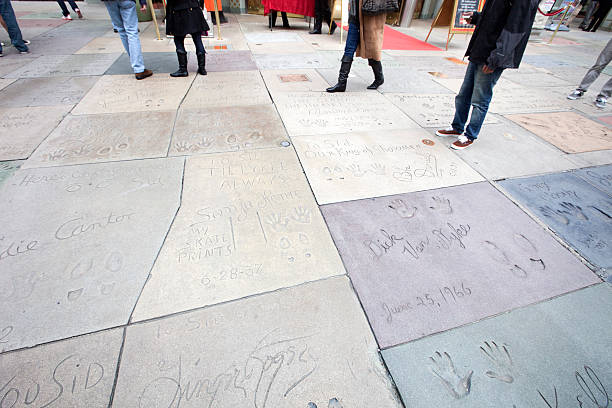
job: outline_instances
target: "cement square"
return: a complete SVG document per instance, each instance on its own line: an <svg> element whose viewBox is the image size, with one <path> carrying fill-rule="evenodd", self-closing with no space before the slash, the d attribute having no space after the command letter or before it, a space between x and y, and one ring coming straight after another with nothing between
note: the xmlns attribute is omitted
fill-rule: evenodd
<svg viewBox="0 0 612 408"><path fill-rule="evenodd" d="M64 32L59 30L66 26L63 26L50 31L36 37L35 43L35 47L30 47L30 55L41 57L42 56L65 56L76 52L96 37L96 35L88 32L84 33ZM70 41L65 41L66 38L70 38ZM86 75L93 75L90 73L86 73ZM36 70L34 66L32 70ZM87 22L90 23L91 19Z"/></svg>
<svg viewBox="0 0 612 408"><path fill-rule="evenodd" d="M183 159L172 158L39 169L21 169L5 181L0 192L0 224L3 228L0 244L2 271L0 275L0 307L6 314L2 324L13 327L13 333L2 346L8 351L101 330L126 324L149 273L180 203Z"/></svg>
<svg viewBox="0 0 612 408"><path fill-rule="evenodd" d="M86 54L109 53L115 53L120 54L125 52L122 42L118 35L111 37L99 37L95 38L83 47L74 54Z"/></svg>
<svg viewBox="0 0 612 408"><path fill-rule="evenodd" d="M564 56L542 55L525 55L522 60L524 62L531 65L542 68L550 69L566 67L571 68L571 67L580 66L581 64L576 64L575 61L571 61L571 59Z"/></svg>
<svg viewBox="0 0 612 408"><path fill-rule="evenodd" d="M382 355L404 400L414 402L414 407L449 407L453 406L478 407L578 407L577 401L584 401L584 407L606 406L606 387L612 383L612 364L609 357L609 342L608 329L612 323L609 313L592 313L597 310L608 310L612 305L612 294L609 286L600 284L545 302L531 306L431 337L382 351ZM460 387L460 380L470 377L467 387Z"/></svg>
<svg viewBox="0 0 612 408"><path fill-rule="evenodd" d="M31 78L18 80L0 93L0 106L14 107L37 106L60 105L76 105L90 89L99 78L94 76L78 76L76 77Z"/></svg>
<svg viewBox="0 0 612 408"><path fill-rule="evenodd" d="M396 93L410 93L433 94L450 94L451 92L445 87L437 83L433 80L432 76L425 72L419 71L410 71L403 68L396 68L384 69L385 83L379 87L379 91L385 93L393 92ZM374 80L372 69L368 66L367 69L360 69L356 71L366 82Z"/></svg>
<svg viewBox="0 0 612 408"><path fill-rule="evenodd" d="M227 301L344 273L345 271L293 149L281 148L188 157L187 161L181 207L133 315L135 320L142 320Z"/></svg>
<svg viewBox="0 0 612 408"><path fill-rule="evenodd" d="M15 82L15 79L4 78L0 78L0 90L4 89L5 88L14 82ZM0 94L0 95L4 96L4 94Z"/></svg>
<svg viewBox="0 0 612 408"><path fill-rule="evenodd" d="M520 179L503 180L499 183L513 197L532 212L589 262L603 268L612 268L612 259L609 254L612 246L612 224L610 220L612 213L612 200L610 196L587 181L570 173L553 174Z"/></svg>
<svg viewBox="0 0 612 408"><path fill-rule="evenodd" d="M476 183L436 190L327 205L322 207L322 211L380 345L384 348L457 327L490 316L550 298L600 281L592 272L511 201L488 183Z"/></svg>
<svg viewBox="0 0 612 408"><path fill-rule="evenodd" d="M605 165L607 166L602 166L583 169L577 170L573 173L593 184L594 186L612 196L612 165Z"/></svg>
<svg viewBox="0 0 612 408"><path fill-rule="evenodd" d="M194 78L193 76L182 78L173 78L163 75L154 76L143 81L136 80L133 75L108 75L101 77L71 113L76 115L89 114L118 113L127 112L176 110L187 92Z"/></svg>
<svg viewBox="0 0 612 408"><path fill-rule="evenodd" d="M230 407L306 407L310 402L320 407L327 407L330 399L337 398L344 407L400 408L402 404L396 396L390 379L377 352L376 344L347 278L337 277L159 320L130 326L127 332L114 401L119 406L170 406L185 401L185 406Z"/></svg>
<svg viewBox="0 0 612 408"><path fill-rule="evenodd" d="M301 43L291 42L275 42L255 43L249 42L248 47L253 54L291 54L314 53L316 49L310 44L302 41Z"/></svg>
<svg viewBox="0 0 612 408"><path fill-rule="evenodd" d="M562 86L571 88L574 84L566 80L556 77L550 73L524 73L514 72L514 70L506 70L509 72L504 72L503 77L510 81L516 82L516 83L528 88L549 87L558 87Z"/></svg>
<svg viewBox="0 0 612 408"><path fill-rule="evenodd" d="M572 162L577 164L577 167L585 167L612 164L612 150L599 150L601 151L596 151L573 154L567 155L568 160L572 161Z"/></svg>
<svg viewBox="0 0 612 408"><path fill-rule="evenodd" d="M551 92L546 89L533 88L529 88L529 91L525 93L522 89L512 90L508 90L501 92L494 92L489 109L489 112L501 114L528 113L537 112L568 111L568 100L565 98L553 98Z"/></svg>
<svg viewBox="0 0 612 408"><path fill-rule="evenodd" d="M269 32L246 32L244 35L247 41L253 43L272 43L285 42L302 43L304 42L298 33L293 32L283 31L272 32L268 31ZM294 47L298 46L297 44L293 44Z"/></svg>
<svg viewBox="0 0 612 408"><path fill-rule="evenodd" d="M176 52L144 52L143 56L146 67L156 73L162 74L176 71L178 67ZM105 73L105 75L133 75L133 70L130 64L129 56L125 53L122 53L108 69ZM191 67L191 72L195 74L194 66L188 66L188 71Z"/></svg>
<svg viewBox="0 0 612 408"><path fill-rule="evenodd" d="M284 127L274 106L270 104L257 106L187 109L181 109L174 129L169 155L188 155L206 153L213 153L248 150L253 149L279 147L282 141L289 143Z"/></svg>
<svg viewBox="0 0 612 408"><path fill-rule="evenodd" d="M258 54L254 56L257 65L260 70L293 69L308 69L331 68L338 67L339 65L335 58L320 52L316 52L314 53L284 54Z"/></svg>
<svg viewBox="0 0 612 408"><path fill-rule="evenodd" d="M411 129L407 130L358 132L347 134L328 135L323 139L319 136L303 136L292 139L318 203L323 204L416 191L434 189L447 186L482 181L482 177L450 151L442 144L434 142L428 132L422 129Z"/></svg>
<svg viewBox="0 0 612 408"><path fill-rule="evenodd" d="M24 66L29 64L37 58L30 55L16 55L12 57L8 55L0 59L0 76L4 77L5 76L19 69Z"/></svg>
<svg viewBox="0 0 612 408"><path fill-rule="evenodd" d="M606 126L591 120L579 114L572 112L559 112L557 113L527 114L519 115L507 115L508 118L518 124L567 153L576 153L600 150L612 149L612 130Z"/></svg>
<svg viewBox="0 0 612 408"><path fill-rule="evenodd" d="M346 93L315 93L297 92L295 93L279 94L275 95L275 103L287 130L290 136L323 134L344 133L355 131L386 130L414 128L419 126L405 115L382 95L378 92Z"/></svg>
<svg viewBox="0 0 612 408"><path fill-rule="evenodd" d="M124 330L115 329L21 351L0 355L4 386L0 393L1 400L9 406L57 406L75 408L86 406L99 408L108 406L111 396ZM10 330L4 330L3 334L13 335Z"/></svg>
<svg viewBox="0 0 612 408"><path fill-rule="evenodd" d="M321 75L315 69L298 69L294 70L268 70L260 71L269 92L273 95L278 92L323 92L329 85Z"/></svg>
<svg viewBox="0 0 612 408"><path fill-rule="evenodd" d="M75 76L79 76L102 75L113 63L117 58L119 54L82 54L78 55L45 55L7 75L10 78L34 78L38 77Z"/></svg>
<svg viewBox="0 0 612 408"><path fill-rule="evenodd" d="M580 166L569 159L567 155L510 121L505 120L500 124L484 125L476 142L468 149L457 151L458 155L480 173L488 179L493 180L569 170ZM450 142L454 140L451 138L436 138Z"/></svg>
<svg viewBox="0 0 612 408"><path fill-rule="evenodd" d="M34 150L61 121L65 115L69 112L72 106L67 106L28 107L18 108L0 108L0 122L2 125L0 128L0 161L22 159L28 158Z"/></svg>
<svg viewBox="0 0 612 408"><path fill-rule="evenodd" d="M5 180L9 178L16 170L18 170L23 162L21 161L2 161L0 164L0 188Z"/></svg>
<svg viewBox="0 0 612 408"><path fill-rule="evenodd" d="M422 127L448 127L452 122L455 112L454 94L429 94L431 95L415 94L387 93L385 95L391 102ZM500 121L493 115L487 115L484 123L497 123Z"/></svg>
<svg viewBox="0 0 612 408"><path fill-rule="evenodd" d="M247 71L256 70L257 66L252 56L251 52L247 50L248 51L230 51L208 52L206 58L206 68L208 72L237 71Z"/></svg>
<svg viewBox="0 0 612 408"><path fill-rule="evenodd" d="M42 167L141 159L162 157L166 156L173 128L175 116L175 112L135 112L126 113L68 116L42 143L24 164L23 168Z"/></svg>
<svg viewBox="0 0 612 408"><path fill-rule="evenodd" d="M240 106L263 105L272 103L264 82L259 71L238 71L234 72L212 72L205 76L198 75L186 96L182 106L186 108L208 108L217 107Z"/></svg>

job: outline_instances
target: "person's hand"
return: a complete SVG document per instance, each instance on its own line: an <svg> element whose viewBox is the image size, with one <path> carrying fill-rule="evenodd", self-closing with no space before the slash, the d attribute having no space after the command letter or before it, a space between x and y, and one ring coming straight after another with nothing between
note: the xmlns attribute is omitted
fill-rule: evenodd
<svg viewBox="0 0 612 408"><path fill-rule="evenodd" d="M482 69L482 72L486 74L490 74L494 72L494 69L491 69L489 66L485 64Z"/></svg>
<svg viewBox="0 0 612 408"><path fill-rule="evenodd" d="M144 12L145 11L147 10L147 6L146 5L142 5L140 9L140 10Z"/></svg>

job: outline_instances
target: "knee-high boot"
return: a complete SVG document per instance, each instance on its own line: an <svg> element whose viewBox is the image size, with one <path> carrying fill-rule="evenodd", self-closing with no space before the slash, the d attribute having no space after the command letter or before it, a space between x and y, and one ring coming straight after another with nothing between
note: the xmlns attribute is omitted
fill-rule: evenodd
<svg viewBox="0 0 612 408"><path fill-rule="evenodd" d="M309 31L309 34L321 34L322 32L322 18L320 15L316 15L315 18L313 29L314 30Z"/></svg>
<svg viewBox="0 0 612 408"><path fill-rule="evenodd" d="M344 92L346 89L347 82L352 63L354 57L350 56L344 55L342 59L339 73L338 82L337 84L331 87L326 89L326 91L331 93L340 92Z"/></svg>
<svg viewBox="0 0 612 408"><path fill-rule="evenodd" d="M384 83L384 79L381 61L378 61L373 59L369 59L368 62L370 66L371 66L375 77L374 81L371 85L366 88L368 89L376 89L381 85Z"/></svg>
<svg viewBox="0 0 612 408"><path fill-rule="evenodd" d="M187 66L188 60L187 56L187 52L179 50L176 51L177 54L178 62L179 67L178 70L170 74L171 77L184 77L188 76Z"/></svg>
<svg viewBox="0 0 612 408"><path fill-rule="evenodd" d="M207 72L205 68L206 58L206 53L204 52L202 53L197 53L198 70L197 72L201 75L207 75Z"/></svg>

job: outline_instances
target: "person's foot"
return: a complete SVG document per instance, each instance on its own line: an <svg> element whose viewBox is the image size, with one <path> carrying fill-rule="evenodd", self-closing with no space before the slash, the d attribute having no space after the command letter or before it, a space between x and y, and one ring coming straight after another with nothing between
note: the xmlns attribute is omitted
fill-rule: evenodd
<svg viewBox="0 0 612 408"><path fill-rule="evenodd" d="M80 10L81 9L77 9L75 10L79 19L82 19L83 17L83 15Z"/></svg>
<svg viewBox="0 0 612 408"><path fill-rule="evenodd" d="M30 45L31 43L31 41L29 40L23 40L26 45Z"/></svg>
<svg viewBox="0 0 612 408"><path fill-rule="evenodd" d="M118 30L114 28L114 30L113 28L114 33L118 33Z"/></svg>
<svg viewBox="0 0 612 408"><path fill-rule="evenodd" d="M0 57L3 57L3 53L1 51L0 53Z"/></svg>
<svg viewBox="0 0 612 408"><path fill-rule="evenodd" d="M603 109L606 107L607 99L604 97L597 97L594 103L597 108Z"/></svg>
<svg viewBox="0 0 612 408"><path fill-rule="evenodd" d="M72 20L72 17L69 15L65 16L63 16L62 19L65 20Z"/></svg>
<svg viewBox="0 0 612 408"><path fill-rule="evenodd" d="M335 21L332 21L330 28L330 33L328 34L333 35L337 27L337 23L336 25Z"/></svg>
<svg viewBox="0 0 612 408"><path fill-rule="evenodd" d="M575 100L582 97L584 95L584 91L580 90L581 89L577 89L570 93L571 94L567 95L567 99L571 100Z"/></svg>
<svg viewBox="0 0 612 408"><path fill-rule="evenodd" d="M468 137L464 135L460 135L457 140L450 145L451 148L455 150L461 150L466 148L470 146L474 141L473 139L469 139Z"/></svg>
<svg viewBox="0 0 612 408"><path fill-rule="evenodd" d="M435 134L437 135L435 136L446 137L450 136L457 137L459 136L463 133L457 131L451 127L450 127L446 129L437 130Z"/></svg>
<svg viewBox="0 0 612 408"><path fill-rule="evenodd" d="M28 54L30 53L29 50L23 50L25 51L21 51L18 53L23 54Z"/></svg>
<svg viewBox="0 0 612 408"><path fill-rule="evenodd" d="M144 79L153 75L153 73L151 70L145 69L143 72L135 74L135 78L138 80L140 80Z"/></svg>

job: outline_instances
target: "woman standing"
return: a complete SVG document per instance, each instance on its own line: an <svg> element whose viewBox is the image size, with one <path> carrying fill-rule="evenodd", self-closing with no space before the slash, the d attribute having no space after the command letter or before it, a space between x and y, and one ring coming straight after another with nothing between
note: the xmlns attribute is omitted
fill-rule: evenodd
<svg viewBox="0 0 612 408"><path fill-rule="evenodd" d="M195 45L198 64L198 73L201 75L206 75L205 64L205 51L201 36L203 31L209 31L210 29L203 15L203 4L197 0L168 0L166 8L166 35L173 35L177 54L179 69L175 72L169 75L173 77L184 77L188 76L187 65L188 58L184 43L186 35L190 34Z"/></svg>
<svg viewBox="0 0 612 408"><path fill-rule="evenodd" d="M68 9L65 4L64 0L56 0L59 5L62 11L63 16L62 19L65 20L72 20L72 18ZM78 18L82 20L83 16L79 8L75 2L74 0L68 0L68 2L72 8L77 14Z"/></svg>
<svg viewBox="0 0 612 408"><path fill-rule="evenodd" d="M352 63L354 54L361 58L368 59L368 63L372 68L375 80L367 89L376 89L384 83L381 59L384 27L387 12L396 11L397 2L381 0L350 0L349 7L349 29L337 85L327 88L327 92L344 92ZM391 2L395 5L390 7Z"/></svg>

